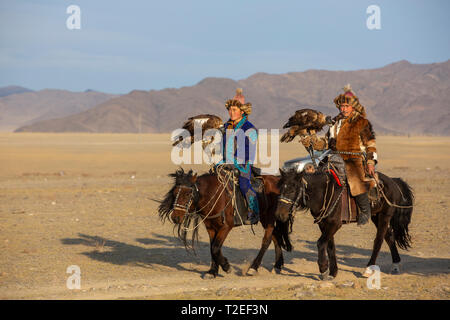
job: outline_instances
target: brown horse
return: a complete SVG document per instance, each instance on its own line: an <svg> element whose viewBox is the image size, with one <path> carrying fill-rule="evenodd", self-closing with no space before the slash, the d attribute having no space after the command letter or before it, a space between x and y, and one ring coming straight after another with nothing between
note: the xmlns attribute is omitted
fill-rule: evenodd
<svg viewBox="0 0 450 320"><path fill-rule="evenodd" d="M335 250L334 235L342 227L341 214L341 203L339 199L343 188L347 188L338 183L330 171L325 166L312 173L302 172L298 173L294 169L287 172L281 171L281 178L279 184L281 194L276 216L282 221L286 221L295 209L304 210L309 209L319 226L321 235L317 242L319 271L323 280L330 280L336 276L338 271ZM399 272L400 257L396 246L406 250L411 246L411 240L408 230L408 226L411 220L414 196L411 188L406 182L399 178L391 178L379 172L378 175L384 186L382 190L383 197L377 202L372 205L372 221L377 228L377 233L374 241L372 255L370 259L364 276L369 276L371 272L370 266L374 266L384 239L390 248L393 264L391 272L395 274Z"/></svg>
<svg viewBox="0 0 450 320"><path fill-rule="evenodd" d="M190 247L186 238L188 232L192 230L192 249L198 236L198 229L202 222L207 230L210 240L211 266L203 278L213 278L217 276L219 271L219 266L227 273L231 272L229 262L222 254L221 249L226 237L235 225L234 220L234 212L233 183L234 175L233 170L222 170L220 165L218 170L209 172L198 177L191 170L186 173L181 168L169 176L173 177L175 181L174 185L161 203L158 210L160 218L164 221L169 218L178 228L178 236L183 242L186 248ZM275 248L275 271L279 273L284 263L281 247L288 251L293 249L288 235L292 230L292 218L285 222L276 221L275 212L279 194L277 185L279 177L268 175L262 176L264 184L264 196L258 196L260 212L260 221L265 231L260 251L248 270L247 275L256 274L265 252L273 240Z"/></svg>

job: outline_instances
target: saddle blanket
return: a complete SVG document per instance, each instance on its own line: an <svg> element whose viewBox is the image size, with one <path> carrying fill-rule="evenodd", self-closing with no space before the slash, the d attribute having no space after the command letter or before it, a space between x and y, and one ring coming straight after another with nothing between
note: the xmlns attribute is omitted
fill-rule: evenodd
<svg viewBox="0 0 450 320"><path fill-rule="evenodd" d="M358 220L359 209L356 203L354 198L350 196L349 188L345 185L344 190L341 199L341 220L343 224L345 224L355 222Z"/></svg>

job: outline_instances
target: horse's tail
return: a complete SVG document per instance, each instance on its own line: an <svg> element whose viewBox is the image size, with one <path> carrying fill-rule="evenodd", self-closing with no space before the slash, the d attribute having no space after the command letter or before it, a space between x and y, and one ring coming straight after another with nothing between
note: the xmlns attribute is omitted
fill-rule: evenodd
<svg viewBox="0 0 450 320"><path fill-rule="evenodd" d="M413 208L414 196L412 188L404 181L400 178L392 178L394 182L399 188L401 193L400 197L401 199L400 203L396 202L397 205L410 208L402 208L396 207L394 214L390 222L394 235L394 239L396 243L401 249L408 250L408 248L411 248L411 237L408 229L411 219Z"/></svg>
<svg viewBox="0 0 450 320"><path fill-rule="evenodd" d="M284 249L289 252L292 251L293 248L289 235L292 231L292 227L294 220L294 219L293 215L290 215L288 220L286 222L282 222L276 219L274 231L273 233L277 241L283 249Z"/></svg>

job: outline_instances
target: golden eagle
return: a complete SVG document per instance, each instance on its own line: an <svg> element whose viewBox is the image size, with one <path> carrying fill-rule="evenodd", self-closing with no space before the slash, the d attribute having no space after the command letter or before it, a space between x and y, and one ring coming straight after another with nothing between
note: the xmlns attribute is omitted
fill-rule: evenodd
<svg viewBox="0 0 450 320"><path fill-rule="evenodd" d="M194 129L201 127L202 131L202 135L201 138L203 139L204 134L206 130L213 129L221 129L223 126L223 122L221 118L217 116L209 114L203 114L188 118L188 120L183 124L182 128L186 130L190 133L191 137L191 144L195 143L194 138ZM183 141L183 137L178 136L173 143L173 147L177 145ZM204 147L214 141L214 137L207 141L203 140L203 147ZM182 144L182 147L187 146Z"/></svg>
<svg viewBox="0 0 450 320"><path fill-rule="evenodd" d="M331 118L318 111L310 109L301 109L296 111L294 115L290 117L287 123L282 127L290 129L281 137L280 142L290 142L297 136L303 136L314 133L321 130L326 125L331 124Z"/></svg>

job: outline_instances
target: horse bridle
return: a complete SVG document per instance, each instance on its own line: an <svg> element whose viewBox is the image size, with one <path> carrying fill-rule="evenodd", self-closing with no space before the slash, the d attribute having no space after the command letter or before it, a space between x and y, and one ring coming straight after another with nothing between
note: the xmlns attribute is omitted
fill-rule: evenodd
<svg viewBox="0 0 450 320"><path fill-rule="evenodd" d="M199 192L198 188L196 184L192 184L194 185L190 187L189 186L181 185L178 186L179 188L176 196L174 202L173 207L176 208L184 209L185 213L189 213L189 209L192 203L198 199ZM191 190L188 203L185 206L178 204L178 199L182 188Z"/></svg>
<svg viewBox="0 0 450 320"><path fill-rule="evenodd" d="M305 193L307 185L306 181L302 178L301 184L299 188L298 193L295 200L290 199L282 195L280 195L278 201L281 202L291 205L290 214L300 205L299 200L300 202L300 198L302 198L302 203L304 207L306 204L306 193Z"/></svg>

